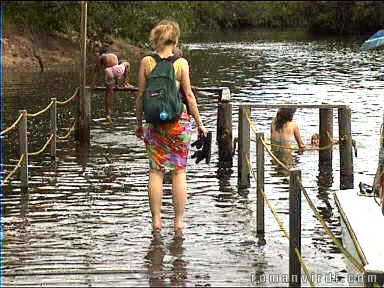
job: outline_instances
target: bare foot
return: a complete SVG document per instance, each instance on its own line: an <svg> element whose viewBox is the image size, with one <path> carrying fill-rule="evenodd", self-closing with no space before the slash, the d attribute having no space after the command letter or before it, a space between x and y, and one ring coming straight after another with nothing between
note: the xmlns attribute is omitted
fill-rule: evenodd
<svg viewBox="0 0 384 288"><path fill-rule="evenodd" d="M153 232L154 231L158 231L156 230L160 231L162 227L162 225L161 220L152 220L153 225L152 223Z"/></svg>
<svg viewBox="0 0 384 288"><path fill-rule="evenodd" d="M183 239L184 237L183 229L175 229L175 233L174 238L177 239Z"/></svg>
<svg viewBox="0 0 384 288"><path fill-rule="evenodd" d="M174 221L174 227L175 231L178 230L183 230L185 228L185 224L181 221Z"/></svg>
<svg viewBox="0 0 384 288"><path fill-rule="evenodd" d="M105 120L111 123L112 123L112 120L110 115L107 115L105 118L107 119Z"/></svg>

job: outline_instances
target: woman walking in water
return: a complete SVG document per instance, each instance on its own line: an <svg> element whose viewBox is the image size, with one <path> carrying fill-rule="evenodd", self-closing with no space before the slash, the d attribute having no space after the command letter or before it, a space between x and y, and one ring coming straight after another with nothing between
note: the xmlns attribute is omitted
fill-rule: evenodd
<svg viewBox="0 0 384 288"><path fill-rule="evenodd" d="M144 139L149 160L149 174L148 191L149 201L152 217L152 228L156 231L160 230L162 226L161 217L161 208L163 192L163 184L164 174L167 170L172 172L172 184L173 202L175 215L174 222L174 227L176 231L184 228L184 221L183 221L186 199L186 167L192 131L191 119L184 104L182 113L178 120L169 123L155 124L147 124L143 127L143 93L146 87L147 81L149 75L156 65L156 60L151 56L146 56L141 60L139 69L138 80L138 94L136 100L136 112L137 124L136 133L137 137ZM162 58L172 58L180 35L179 25L173 21L163 20L150 31L150 41L155 54ZM207 135L207 130L204 126L200 117L195 97L191 89L189 73L189 66L187 60L183 58L178 58L173 63L175 74L176 83L182 88L185 94L187 103L190 113L193 117L197 126L199 135Z"/></svg>

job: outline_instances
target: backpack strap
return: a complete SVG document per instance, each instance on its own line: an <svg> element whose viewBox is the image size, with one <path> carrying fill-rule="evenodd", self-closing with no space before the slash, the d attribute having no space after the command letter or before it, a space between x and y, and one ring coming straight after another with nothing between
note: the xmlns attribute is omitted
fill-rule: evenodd
<svg viewBox="0 0 384 288"><path fill-rule="evenodd" d="M174 63L178 58L179 60L180 56L176 56L174 55L170 56L167 58L161 58L158 54L154 53L147 55L150 56L156 61L156 63L160 62L160 61L165 59L171 62L172 63Z"/></svg>
<svg viewBox="0 0 384 288"><path fill-rule="evenodd" d="M162 59L158 54L154 53L147 55L150 56L154 59L156 63L160 62Z"/></svg>

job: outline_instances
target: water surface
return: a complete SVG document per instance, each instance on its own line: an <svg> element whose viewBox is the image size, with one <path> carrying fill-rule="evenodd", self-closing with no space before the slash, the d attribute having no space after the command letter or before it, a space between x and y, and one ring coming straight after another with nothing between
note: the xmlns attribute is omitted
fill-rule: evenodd
<svg viewBox="0 0 384 288"><path fill-rule="evenodd" d="M152 238L146 188L148 165L143 143L135 137L134 99L132 94L117 93L114 108L112 126L96 120L91 122L91 140L89 149L80 149L73 140L57 142L57 161L52 163L48 153L29 158L30 188L28 193L22 193L16 176L4 189L4 226L5 284L12 286L30 285L103 286L195 286L200 285L223 286L273 286L277 284L262 280L276 274L288 275L288 243L266 206L266 246L258 246L256 235L256 206L255 181L251 180L251 189L238 194L237 183L237 155L235 155L233 169L223 174L218 168L217 146L213 144L211 164L189 162L188 179L187 227L184 240L174 238L172 223L173 214L170 181L166 181L163 208L164 226L160 239ZM352 136L357 141L358 157L354 158L355 186L361 181L371 183L377 166L379 133L383 112L381 97L384 83L376 78L384 58L380 51L359 52L360 39L324 39L281 37L261 37L248 32L230 40L203 38L185 43L193 69L192 76L193 84L202 87L227 86L231 89L233 102L233 134L237 135L238 103L246 101L259 104L292 102L305 104L344 103L352 108ZM55 70L42 73L6 73L4 127L10 125L16 118L21 108L33 113L45 107L53 96L63 101L72 94L79 80L76 69ZM321 227L303 199L302 208L302 254L311 272L320 275L318 286L346 286L347 269L344 258ZM318 168L318 153L310 150L297 157L297 167L302 170L303 183L320 212L337 236L342 237L333 195L339 188L339 151L337 145L334 149L333 171L330 178L324 177ZM266 193L288 228L288 180L266 157ZM47 140L49 133L48 113L28 120L30 151L36 151ZM309 143L311 135L318 131L319 115L317 109L298 109L295 115L305 142ZM208 94L199 96L201 114L209 129L216 133L216 96ZM18 134L14 132L5 137L5 169L7 174L18 159ZM269 135L269 124L277 110L252 109L252 117L259 130ZM58 133L63 136L74 119L74 106L59 106ZM103 93L93 93L92 97L92 119L100 118L103 110ZM338 137L336 109L334 115L334 138ZM251 161L255 165L255 146L251 146Z"/></svg>

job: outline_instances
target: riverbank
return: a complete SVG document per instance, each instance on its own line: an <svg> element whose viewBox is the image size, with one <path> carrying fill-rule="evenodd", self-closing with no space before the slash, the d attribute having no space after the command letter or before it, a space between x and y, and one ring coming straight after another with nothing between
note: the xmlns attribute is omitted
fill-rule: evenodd
<svg viewBox="0 0 384 288"><path fill-rule="evenodd" d="M74 66L79 63L80 53L79 40L75 37L70 37L62 35L50 35L46 34L32 35L13 30L5 30L3 40L3 58L4 68L16 71L30 72L54 69L64 66ZM115 39L109 49L119 55L119 59L125 59L132 63L136 62L149 51L127 43L121 39ZM92 62L96 49L96 44L88 42L88 60Z"/></svg>

